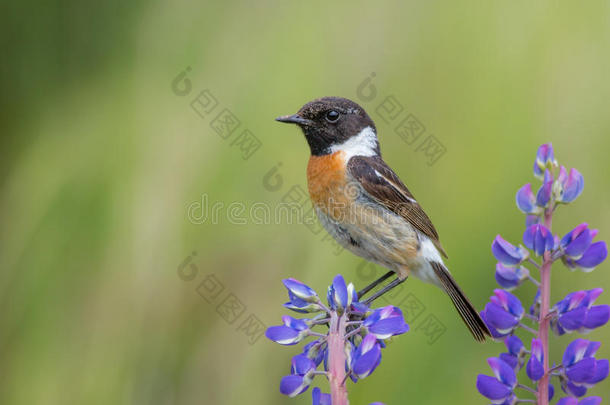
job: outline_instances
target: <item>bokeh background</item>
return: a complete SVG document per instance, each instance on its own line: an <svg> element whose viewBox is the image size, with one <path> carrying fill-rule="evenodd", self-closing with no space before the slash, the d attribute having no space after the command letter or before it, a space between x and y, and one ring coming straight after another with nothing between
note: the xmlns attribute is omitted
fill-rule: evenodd
<svg viewBox="0 0 610 405"><path fill-rule="evenodd" d="M519 242L525 221L514 205L515 191L532 179L532 163L538 144L552 142L560 162L585 174L585 192L573 205L558 210L553 228L562 234L583 220L600 229L600 238L610 239L609 140L610 4L606 1L558 3L534 2L186 2L77 2L26 1L2 4L0 86L1 157L0 234L0 402L8 404L309 404L310 393L292 400L278 394L279 378L288 372L290 357L299 349L279 346L242 329L248 318L269 326L280 322L285 294L280 279L293 276L322 291L338 272L361 287L373 271L348 252L338 253L332 243L295 219L256 224L250 210L254 206L275 207L289 194L305 188L305 168L309 153L299 130L273 122L274 117L294 112L305 102L324 95L339 95L359 101L377 122L385 159L402 177L435 222L450 258L448 265L476 305L482 308L495 286L490 245L496 233ZM350 386L351 403L484 404L474 385L476 374L489 372L485 359L503 350L501 343L476 344L440 290L413 280L399 294L421 303L421 315L412 321L413 330L388 346L380 369L361 383ZM426 128L424 137L433 134L446 152L431 166L425 153L403 140L375 109L391 95ZM558 264L553 271L553 302L575 288L610 287L609 262L589 274L571 273ZM226 140L211 128L212 119L225 107L242 123ZM215 111L202 117L190 105L205 89L219 102ZM246 128L260 141L260 147L246 160L237 137ZM359 97L358 88L374 72L375 97L369 101ZM440 323L446 332L431 339L423 325L428 316ZM573 335L552 341L555 360ZM588 338L609 342L610 328L591 333ZM236 319L220 305L233 301L242 312ZM225 289L212 299L204 290L219 281ZM602 383L591 394L610 395L608 383ZM241 212L227 212L231 203L243 204L247 211ZM209 218L203 214L201 203L208 204ZM210 211L222 204L216 219ZM609 356L607 342L599 353ZM532 288L518 292L526 298Z"/></svg>

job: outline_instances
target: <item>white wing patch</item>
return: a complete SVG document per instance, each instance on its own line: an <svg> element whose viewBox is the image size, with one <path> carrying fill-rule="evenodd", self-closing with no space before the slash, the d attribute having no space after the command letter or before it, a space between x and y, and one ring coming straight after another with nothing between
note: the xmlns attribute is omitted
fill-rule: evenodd
<svg viewBox="0 0 610 405"><path fill-rule="evenodd" d="M377 155L377 151L378 143L376 134L370 126L368 126L355 136L353 136L341 144L330 146L331 153L341 151L345 153L345 161L347 162L352 156L365 156L369 157Z"/></svg>

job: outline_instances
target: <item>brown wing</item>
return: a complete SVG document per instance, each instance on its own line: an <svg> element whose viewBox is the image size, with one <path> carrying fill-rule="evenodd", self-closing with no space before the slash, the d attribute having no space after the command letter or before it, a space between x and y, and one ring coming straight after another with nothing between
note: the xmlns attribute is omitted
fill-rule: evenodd
<svg viewBox="0 0 610 405"><path fill-rule="evenodd" d="M443 255L447 256L440 243L437 231L432 223L406 186L385 162L378 156L371 157L355 156L349 160L347 167L348 172L361 183L366 192L374 199L393 212L401 216L419 231L429 238Z"/></svg>

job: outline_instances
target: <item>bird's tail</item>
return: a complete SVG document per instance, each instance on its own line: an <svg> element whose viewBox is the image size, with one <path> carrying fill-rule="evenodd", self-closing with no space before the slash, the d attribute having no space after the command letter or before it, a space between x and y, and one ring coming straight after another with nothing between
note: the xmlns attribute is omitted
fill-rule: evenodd
<svg viewBox="0 0 610 405"><path fill-rule="evenodd" d="M468 328L475 339L480 342L484 342L487 336L491 336L490 331L476 310L462 291L447 269L443 264L436 262L430 262L431 265L442 286L451 299L453 304L462 318Z"/></svg>

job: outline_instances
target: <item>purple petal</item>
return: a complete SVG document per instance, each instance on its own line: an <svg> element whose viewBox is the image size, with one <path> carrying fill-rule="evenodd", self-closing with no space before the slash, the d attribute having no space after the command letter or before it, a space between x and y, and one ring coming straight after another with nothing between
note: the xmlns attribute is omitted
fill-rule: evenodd
<svg viewBox="0 0 610 405"><path fill-rule="evenodd" d="M586 318L583 325L585 329L589 330L597 328L606 324L610 318L610 306L606 305L601 305L597 306L593 306L587 311Z"/></svg>
<svg viewBox="0 0 610 405"><path fill-rule="evenodd" d="M365 304L360 302L354 301L353 300L351 308L351 312L359 314L364 315L369 311L369 307Z"/></svg>
<svg viewBox="0 0 610 405"><path fill-rule="evenodd" d="M290 301L284 304L284 308L285 307L296 312L301 313L317 312L322 310L322 307L318 304L314 302L308 302L297 297L293 294L289 292Z"/></svg>
<svg viewBox="0 0 610 405"><path fill-rule="evenodd" d="M516 197L516 202L519 209L523 212L527 214L535 212L537 210L536 203L536 198L532 191L531 185L532 184L528 183L518 190Z"/></svg>
<svg viewBox="0 0 610 405"><path fill-rule="evenodd" d="M519 364L519 358L516 356L509 353L500 353L499 358L507 364L514 370L516 370L516 369Z"/></svg>
<svg viewBox="0 0 610 405"><path fill-rule="evenodd" d="M598 405L601 403L602 399L603 398L599 397L595 396L597 397L588 397L581 400L578 404L579 405ZM570 405L572 404L568 404L566 405Z"/></svg>
<svg viewBox="0 0 610 405"><path fill-rule="evenodd" d="M541 379L544 374L544 368L541 362L533 356L531 356L526 366L526 372L529 378L534 381Z"/></svg>
<svg viewBox="0 0 610 405"><path fill-rule="evenodd" d="M592 357L588 357L566 368L566 375L569 380L573 383L585 383L592 379L595 375L596 359Z"/></svg>
<svg viewBox="0 0 610 405"><path fill-rule="evenodd" d="M408 326L401 317L393 317L380 320L369 327L368 326L368 331L379 339L386 339L392 336L404 333L410 330Z"/></svg>
<svg viewBox="0 0 610 405"><path fill-rule="evenodd" d="M554 153L551 143L547 144L544 144L539 147L536 155L536 159L534 163L534 175L538 177L542 176L544 169L550 165L556 164L554 157Z"/></svg>
<svg viewBox="0 0 610 405"><path fill-rule="evenodd" d="M307 389L309 385L302 376L294 375L290 375L282 378L280 382L280 391L281 393L290 397L293 397L303 392Z"/></svg>
<svg viewBox="0 0 610 405"><path fill-rule="evenodd" d="M502 306L506 310L520 319L524 311L522 305L520 301L516 296L509 292L504 290L499 289L495 289L494 292L495 295L490 298L492 302Z"/></svg>
<svg viewBox="0 0 610 405"><path fill-rule="evenodd" d="M587 382L590 387L597 383L603 380L608 377L609 371L609 362L606 358L601 360L597 360L594 374Z"/></svg>
<svg viewBox="0 0 610 405"><path fill-rule="evenodd" d="M326 348L326 343L321 343L317 340L307 343L303 348L303 354L310 358L315 363L316 367L325 359L327 353Z"/></svg>
<svg viewBox="0 0 610 405"><path fill-rule="evenodd" d="M367 334L362 340L361 344L358 347L356 351L357 352L357 356L359 356L372 350L377 343L377 339L375 335L369 334Z"/></svg>
<svg viewBox="0 0 610 405"><path fill-rule="evenodd" d="M308 357L304 355L300 354L293 357L292 360L291 374L301 375L302 376L306 374L311 370L315 369L315 365L313 361Z"/></svg>
<svg viewBox="0 0 610 405"><path fill-rule="evenodd" d="M312 405L332 405L331 402L331 395L329 394L322 393L320 389L316 386L312 391Z"/></svg>
<svg viewBox="0 0 610 405"><path fill-rule="evenodd" d="M353 373L360 379L364 378L371 374L379 363L381 356L381 349L378 344L375 344L372 349L368 351L358 358L354 363L352 369Z"/></svg>
<svg viewBox="0 0 610 405"><path fill-rule="evenodd" d="M497 235L492 244L492 252L498 261L502 262L504 264L510 266L517 265L528 257L528 252L522 248L514 246L505 240L499 235Z"/></svg>
<svg viewBox="0 0 610 405"><path fill-rule="evenodd" d="M603 289L601 288L595 288L587 291L587 295L584 303L587 307L591 307L591 306L599 296L603 293Z"/></svg>
<svg viewBox="0 0 610 405"><path fill-rule="evenodd" d="M564 380L563 382L562 380L562 389L567 393L575 396L580 397L586 394L587 390L587 388L583 386L578 386L572 383L568 380Z"/></svg>
<svg viewBox="0 0 610 405"><path fill-rule="evenodd" d="M538 191L536 197L536 205L540 207L546 207L551 198L553 182L552 177L549 181L545 181ZM546 178L546 173L550 173L546 170L545 175Z"/></svg>
<svg viewBox="0 0 610 405"><path fill-rule="evenodd" d="M584 179L582 175L576 169L572 168L569 173L567 179L563 182L562 187L563 191L560 196L559 201L567 203L574 201L582 192L584 187Z"/></svg>
<svg viewBox="0 0 610 405"><path fill-rule="evenodd" d="M476 386L478 390L482 395L491 400L496 402L508 398L512 393L511 389L497 380L498 379L485 375L479 374L477 378Z"/></svg>
<svg viewBox="0 0 610 405"><path fill-rule="evenodd" d="M285 326L289 327L298 331L301 331L309 328L305 321L301 319L297 319L287 315L286 315L282 317L282 320Z"/></svg>
<svg viewBox="0 0 610 405"><path fill-rule="evenodd" d="M585 307L581 307L567 312L559 316L558 321L561 326L565 331L569 333L577 330L581 328L586 318L587 310Z"/></svg>
<svg viewBox="0 0 610 405"><path fill-rule="evenodd" d="M513 388L517 385L516 376L514 370L505 362L498 358L488 358L488 363L494 374L498 380L509 387Z"/></svg>
<svg viewBox="0 0 610 405"><path fill-rule="evenodd" d="M516 356L520 355L524 348L524 344L522 342L520 338L514 335L510 335L505 341L505 344L510 353Z"/></svg>
<svg viewBox="0 0 610 405"><path fill-rule="evenodd" d="M530 272L525 268L521 266L517 267L508 267L503 265L502 263L498 262L496 265L495 279L501 287L508 289L512 289L518 286L526 279Z"/></svg>
<svg viewBox="0 0 610 405"><path fill-rule="evenodd" d="M588 249L584 253L580 259L575 261L575 264L580 267L585 271L590 271L605 260L607 256L607 247L605 241L599 241L590 245Z"/></svg>
<svg viewBox="0 0 610 405"><path fill-rule="evenodd" d="M265 335L268 339L283 345L292 345L298 343L302 338L299 331L297 331L289 327L281 325L282 326L274 326L270 327L266 330Z"/></svg>
<svg viewBox="0 0 610 405"><path fill-rule="evenodd" d="M561 241L561 245L564 249L566 254L571 257L577 259L584 253L591 243L593 238L590 231L586 228L588 224L584 223L579 225L563 237Z"/></svg>
<svg viewBox="0 0 610 405"><path fill-rule="evenodd" d="M290 292L295 296L305 301L312 302L317 296L316 292L308 286L298 280L293 278L283 279L282 281L284 285L288 290Z"/></svg>
<svg viewBox="0 0 610 405"><path fill-rule="evenodd" d="M531 354L537 359L541 362L543 361L543 349L542 342L540 339L534 338L532 339L531 348Z"/></svg>
<svg viewBox="0 0 610 405"><path fill-rule="evenodd" d="M333 280L332 287L332 293L333 307L341 309L345 309L348 305L348 301L349 297L348 293L347 286L344 279L341 275L337 275ZM331 306L332 304L329 302Z"/></svg>
<svg viewBox="0 0 610 405"><path fill-rule="evenodd" d="M565 349L562 362L564 366L568 367L584 358L584 357L591 342L587 340L583 339L575 339Z"/></svg>
<svg viewBox="0 0 610 405"><path fill-rule="evenodd" d="M502 307L494 303L488 303L485 308L485 316L486 320L492 327L496 329L502 334L506 334L517 326L519 322L519 318L517 318L513 315L509 313Z"/></svg>
<svg viewBox="0 0 610 405"><path fill-rule="evenodd" d="M487 318L487 315L485 310L484 310L480 312L480 314L481 318L487 326L493 338L497 339L505 336L509 333L502 333L495 329L495 327L491 324Z"/></svg>
<svg viewBox="0 0 610 405"><path fill-rule="evenodd" d="M534 251L537 255L542 256L545 251L549 251L553 249L554 245L554 238L551 232L544 225L540 224L536 224L531 226L527 228L523 235L523 241L526 247Z"/></svg>
<svg viewBox="0 0 610 405"><path fill-rule="evenodd" d="M586 350L584 354L584 357L589 357L594 356L601 345L601 342L588 341L588 344Z"/></svg>
<svg viewBox="0 0 610 405"><path fill-rule="evenodd" d="M573 397L564 397L557 402L557 405L578 405L578 399Z"/></svg>

